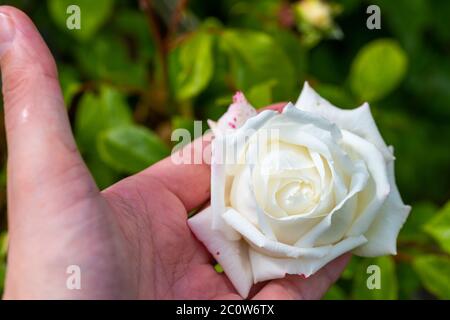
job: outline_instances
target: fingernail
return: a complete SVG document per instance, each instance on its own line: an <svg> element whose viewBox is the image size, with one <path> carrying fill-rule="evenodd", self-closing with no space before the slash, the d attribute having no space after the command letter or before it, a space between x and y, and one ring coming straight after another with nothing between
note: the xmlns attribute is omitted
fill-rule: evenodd
<svg viewBox="0 0 450 320"><path fill-rule="evenodd" d="M14 23L12 19L6 14L2 12L0 12L0 56L8 49L12 42L14 38L15 32Z"/></svg>

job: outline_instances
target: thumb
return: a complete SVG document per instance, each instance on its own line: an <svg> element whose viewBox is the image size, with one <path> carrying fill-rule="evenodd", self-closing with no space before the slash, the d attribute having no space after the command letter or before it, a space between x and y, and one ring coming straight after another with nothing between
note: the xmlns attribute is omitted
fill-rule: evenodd
<svg viewBox="0 0 450 320"><path fill-rule="evenodd" d="M9 213L13 212L9 222L13 224L19 211L30 211L35 212L37 208L46 208L45 212L62 210L61 206L71 204L69 197L77 199L97 190L94 182L81 158L72 135L57 76L56 66L49 50L31 21L24 13L12 7L0 5L0 65L2 76L5 121L8 149L8 199Z"/></svg>

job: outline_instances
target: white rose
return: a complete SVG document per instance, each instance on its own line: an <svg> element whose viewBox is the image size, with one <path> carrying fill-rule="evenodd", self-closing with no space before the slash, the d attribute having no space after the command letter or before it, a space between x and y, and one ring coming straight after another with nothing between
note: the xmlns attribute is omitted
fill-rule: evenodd
<svg viewBox="0 0 450 320"><path fill-rule="evenodd" d="M396 238L411 209L403 203L395 183L393 149L385 144L377 128L367 103L353 110L341 110L322 98L306 83L295 106L291 104L286 105L281 113L270 110L266 110L243 121L239 117L254 114L249 111L250 105L243 99L240 104L245 112L236 113L236 106L225 115L214 128L215 138L212 143L211 186L211 206L188 220L191 229L199 240L203 242L219 263L241 296L246 298L253 283L283 277L287 274L301 274L308 277L330 261L346 252L351 251L357 255L370 257L396 253Z"/></svg>

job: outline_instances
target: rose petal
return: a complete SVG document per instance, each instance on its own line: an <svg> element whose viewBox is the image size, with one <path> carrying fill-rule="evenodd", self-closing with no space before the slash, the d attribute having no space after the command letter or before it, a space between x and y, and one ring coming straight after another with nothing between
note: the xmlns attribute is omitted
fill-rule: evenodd
<svg viewBox="0 0 450 320"><path fill-rule="evenodd" d="M363 236L359 236L357 237L350 237L343 240L332 247L328 254L320 258L299 258L295 259L287 258L276 258L265 255L251 248L249 250L249 254L255 283L273 279L282 278L287 274L302 274L308 277L332 260L345 253L367 242L367 239Z"/></svg>
<svg viewBox="0 0 450 320"><path fill-rule="evenodd" d="M330 245L326 246L311 248L301 248L288 245L268 238L238 212L230 207L223 215L224 220L234 229L242 235L249 242L260 250L265 252L270 255L277 256L283 256L296 258L301 257L305 257L316 258L321 257L327 254L331 247Z"/></svg>
<svg viewBox="0 0 450 320"><path fill-rule="evenodd" d="M350 110L346 110L336 107L322 97L311 88L306 81L295 106L300 109L317 114L337 124L339 128L347 130L354 133L371 142L381 151L386 160L392 160L393 157L382 137L371 114L369 105L366 103L358 108Z"/></svg>
<svg viewBox="0 0 450 320"><path fill-rule="evenodd" d="M358 193L365 187L368 179L368 173L362 161L357 164L357 170L352 177L350 191L346 197L319 223L296 242L295 246L309 247L326 243L334 243L341 240L351 225L356 207Z"/></svg>
<svg viewBox="0 0 450 320"><path fill-rule="evenodd" d="M256 109L250 104L248 102L242 92L237 92L233 98L233 103L229 107L227 111L222 116L217 123L210 121L212 123L208 122L215 135L222 134L226 134L227 132L235 130L241 127L249 118L254 117L257 113Z"/></svg>
<svg viewBox="0 0 450 320"><path fill-rule="evenodd" d="M343 142L352 151L358 154L358 157L363 160L366 164L371 177L375 183L375 190L371 195L371 199L365 208L360 203L358 208L359 214L355 219L352 226L346 235L352 236L356 236L361 234L365 234L370 226L387 197L390 191L390 187L386 165L383 157L379 150L371 143L356 135L345 130L343 130Z"/></svg>
<svg viewBox="0 0 450 320"><path fill-rule="evenodd" d="M365 234L366 238L369 240L368 243L354 250L356 255L371 257L379 256L389 254L396 254L396 249L397 237L400 230L407 218L411 209L410 206L404 205L395 182L394 167L394 161L391 161L388 165L388 176L391 188L390 193L367 232Z"/></svg>
<svg viewBox="0 0 450 320"><path fill-rule="evenodd" d="M248 245L243 241L236 241L228 240L222 233L211 228L212 218L211 208L209 207L198 213L188 220L188 225L197 238L205 245L209 252L213 254L215 258L222 267L225 273L237 291L243 298L247 297L253 282L253 278L248 255Z"/></svg>
<svg viewBox="0 0 450 320"><path fill-rule="evenodd" d="M225 197L226 176L225 169L225 165L221 162L223 161L221 137L216 137L212 142L211 171L211 201L212 223L211 227L215 230L220 230L229 240L236 240L240 239L240 235L238 234L224 222L222 215L226 208Z"/></svg>

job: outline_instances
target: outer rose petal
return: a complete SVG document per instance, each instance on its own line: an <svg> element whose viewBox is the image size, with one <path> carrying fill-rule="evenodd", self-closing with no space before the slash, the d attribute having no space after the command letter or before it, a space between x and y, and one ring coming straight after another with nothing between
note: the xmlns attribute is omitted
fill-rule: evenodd
<svg viewBox="0 0 450 320"><path fill-rule="evenodd" d="M268 238L245 218L235 210L230 208L225 212L223 216L227 223L240 233L247 241L256 247L261 251L266 252L270 255L275 256L297 258L301 257L304 258L320 258L326 256L333 247L330 245L305 248L288 245Z"/></svg>
<svg viewBox="0 0 450 320"><path fill-rule="evenodd" d="M350 237L345 239L334 245L328 254L321 258L299 258L295 259L287 258L275 258L264 255L250 248L249 251L251 264L255 283L278 278L282 278L287 274L302 274L307 277L313 274L330 261L347 252L367 242L367 240L363 235L358 237Z"/></svg>
<svg viewBox="0 0 450 320"><path fill-rule="evenodd" d="M388 178L390 183L391 191L385 202L381 208L369 229L365 235L368 239L368 243L354 250L354 253L360 256L372 257L390 254L396 254L396 242L398 234L409 214L411 207L404 204L402 200L395 182L394 167L394 161L391 161L388 165Z"/></svg>
<svg viewBox="0 0 450 320"><path fill-rule="evenodd" d="M242 92L237 92L233 97L233 102L228 109L217 122L212 121L208 119L208 123L214 134L223 134L229 131L232 131L240 127L250 118L256 115L257 113L256 109L248 102Z"/></svg>
<svg viewBox="0 0 450 320"><path fill-rule="evenodd" d="M314 113L319 115L338 125L339 128L347 130L358 135L374 144L382 153L386 160L391 160L393 157L382 137L371 114L369 105L366 103L358 108L350 110L343 110L333 105L328 101L323 98L311 88L307 82L305 82L303 89L295 105L299 109Z"/></svg>
<svg viewBox="0 0 450 320"><path fill-rule="evenodd" d="M220 230L214 230L211 228L212 220L212 212L210 206L188 220L188 225L197 238L207 247L208 251L214 255L215 259L219 262L227 276L240 295L245 299L248 295L250 289L253 284L253 277L248 254L248 246L245 242L228 240Z"/></svg>

